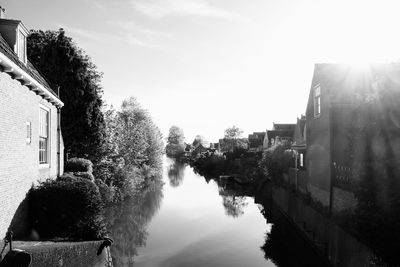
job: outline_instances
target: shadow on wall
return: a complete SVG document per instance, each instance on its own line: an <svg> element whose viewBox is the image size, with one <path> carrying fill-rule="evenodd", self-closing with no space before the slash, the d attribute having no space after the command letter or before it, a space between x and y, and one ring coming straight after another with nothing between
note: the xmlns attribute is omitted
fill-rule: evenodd
<svg viewBox="0 0 400 267"><path fill-rule="evenodd" d="M21 240L26 239L30 239L37 240L38 236L33 235L34 231L32 231L32 223L31 221L29 211L30 213L29 204L29 192L28 192L25 197L24 199L19 205L14 215L8 228L8 231L12 231L13 232L13 236L15 239L19 239Z"/></svg>

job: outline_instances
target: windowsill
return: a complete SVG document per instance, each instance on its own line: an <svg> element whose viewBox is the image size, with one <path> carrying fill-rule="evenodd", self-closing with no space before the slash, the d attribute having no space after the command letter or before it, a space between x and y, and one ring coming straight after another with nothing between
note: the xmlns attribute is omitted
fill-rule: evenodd
<svg viewBox="0 0 400 267"><path fill-rule="evenodd" d="M42 163L44 164L39 164L39 169L46 169L50 168L50 164L48 163Z"/></svg>

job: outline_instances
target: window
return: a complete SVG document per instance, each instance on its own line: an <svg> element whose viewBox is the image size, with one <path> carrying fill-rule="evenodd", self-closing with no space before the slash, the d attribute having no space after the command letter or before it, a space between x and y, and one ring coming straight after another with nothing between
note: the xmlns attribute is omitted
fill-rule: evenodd
<svg viewBox="0 0 400 267"><path fill-rule="evenodd" d="M23 31L19 31L18 36L18 55L19 59L23 62L26 63L26 36L21 32Z"/></svg>
<svg viewBox="0 0 400 267"><path fill-rule="evenodd" d="M317 117L320 115L321 111L321 98L320 85L316 85L318 86L314 87L314 116Z"/></svg>
<svg viewBox="0 0 400 267"><path fill-rule="evenodd" d="M303 153L300 153L299 162L300 167L304 167L304 158Z"/></svg>
<svg viewBox="0 0 400 267"><path fill-rule="evenodd" d="M46 109L41 107L39 113L39 163L41 164L45 164L49 163L48 159L48 155L49 139L48 132L49 134L49 110Z"/></svg>
<svg viewBox="0 0 400 267"><path fill-rule="evenodd" d="M31 144L31 122L26 122L26 144Z"/></svg>

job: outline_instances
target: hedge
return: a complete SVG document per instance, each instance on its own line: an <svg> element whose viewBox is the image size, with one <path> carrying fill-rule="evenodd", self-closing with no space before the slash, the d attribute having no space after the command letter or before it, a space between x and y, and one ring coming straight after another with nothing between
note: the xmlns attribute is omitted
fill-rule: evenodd
<svg viewBox="0 0 400 267"><path fill-rule="evenodd" d="M80 158L70 158L65 164L64 172L86 172L92 174L93 170L93 165L91 161L86 159Z"/></svg>
<svg viewBox="0 0 400 267"><path fill-rule="evenodd" d="M33 187L30 192L31 204L31 218L33 222L33 227L38 233L41 239L63 238L77 240L90 240L99 239L106 234L106 230L102 213L103 211L103 205L99 191L96 185L91 181L84 179L74 178L73 175L67 175L56 180L48 180L39 184L39 186Z"/></svg>

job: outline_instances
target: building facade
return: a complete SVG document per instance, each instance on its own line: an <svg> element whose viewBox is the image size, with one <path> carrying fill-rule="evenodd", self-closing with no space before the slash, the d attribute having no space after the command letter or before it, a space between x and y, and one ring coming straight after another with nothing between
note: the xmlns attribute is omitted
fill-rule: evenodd
<svg viewBox="0 0 400 267"><path fill-rule="evenodd" d="M46 81L28 60L26 51L28 30L21 21L0 18L0 139L0 237L3 238L20 204L25 198L27 193L33 184L48 178L53 178L63 173L63 145L60 126L61 110L63 103L50 87Z"/></svg>

